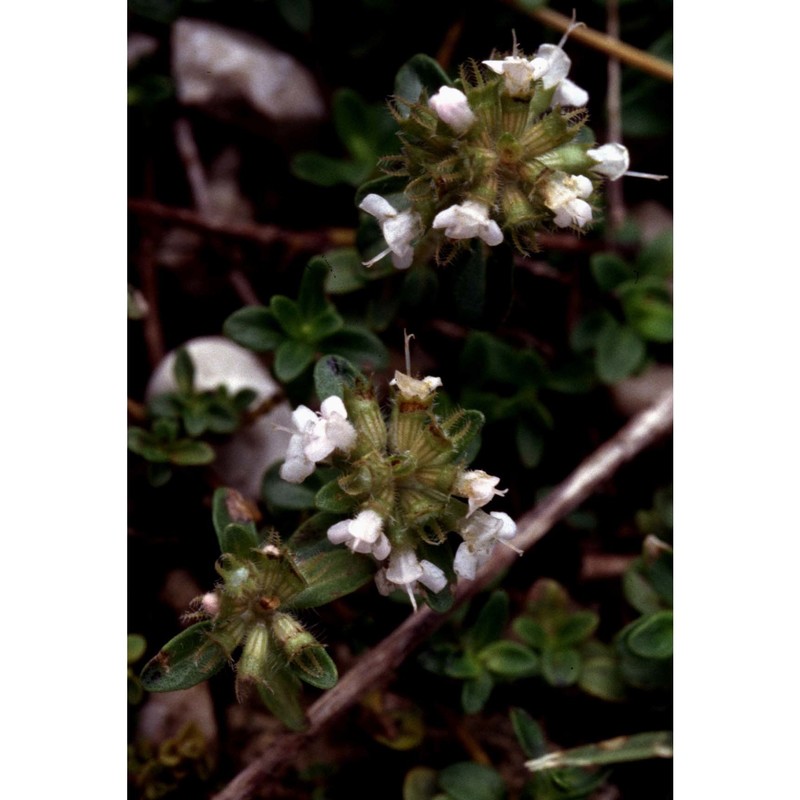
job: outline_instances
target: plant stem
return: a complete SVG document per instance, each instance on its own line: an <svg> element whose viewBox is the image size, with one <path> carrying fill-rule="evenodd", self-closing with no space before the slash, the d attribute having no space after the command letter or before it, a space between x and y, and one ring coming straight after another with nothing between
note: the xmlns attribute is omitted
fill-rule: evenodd
<svg viewBox="0 0 800 800"><path fill-rule="evenodd" d="M447 614L438 614L426 606L410 616L379 644L360 658L335 687L321 696L308 710L309 728L302 734L286 734L275 741L266 753L243 769L213 800L248 800L257 792L264 797L271 778L279 768L287 764L307 741L316 736L337 717L354 704L366 692L388 682L392 674L415 649L446 621L450 613L466 600L481 591L519 557L509 548L497 547L492 557L477 574L474 581L460 581L456 588L454 607ZM621 465L670 432L673 418L673 390L668 390L650 407L636 416L586 459L536 507L522 516L517 524L518 533L513 544L526 551L550 530L553 525L576 508L603 483L611 478Z"/></svg>

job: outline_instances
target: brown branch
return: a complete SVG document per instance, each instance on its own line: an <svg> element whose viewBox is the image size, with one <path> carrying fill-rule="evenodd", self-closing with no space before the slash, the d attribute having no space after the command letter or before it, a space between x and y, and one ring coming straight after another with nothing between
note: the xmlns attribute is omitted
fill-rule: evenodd
<svg viewBox="0 0 800 800"><path fill-rule="evenodd" d="M301 734L287 734L274 743L264 755L245 767L213 800L246 800L267 787L265 783L276 770L290 761L304 744L317 735L339 715L355 704L364 693L387 682L406 657L446 621L450 613L468 598L483 590L519 557L509 548L497 547L492 557L477 574L474 581L460 581L456 588L454 608L447 614L438 614L426 606L410 616L378 645L360 658L335 687L320 697L308 710L309 729ZM526 551L551 529L556 522L572 511L602 484L611 478L620 466L669 432L672 428L673 402L671 389L652 406L635 417L584 461L539 504L518 520L518 533L514 545Z"/></svg>
<svg viewBox="0 0 800 800"><path fill-rule="evenodd" d="M128 204L129 210L138 216L148 219L153 219L210 234L255 242L264 245L270 245L281 242L302 250L319 250L331 247L340 247L353 245L355 240L355 230L346 228L327 228L310 231L297 231L284 229L278 226L254 223L236 223L210 219L201 213L186 209L177 208L142 199L129 199Z"/></svg>
<svg viewBox="0 0 800 800"><path fill-rule="evenodd" d="M669 62L624 43L613 37L587 27L583 26L573 30L570 34L570 39L575 40L617 59L624 63L661 79L672 82L673 78L673 65ZM571 23L571 19L549 8L526 9L519 0L506 0L507 4L513 7L519 12L527 14L545 25L561 32L565 32Z"/></svg>
<svg viewBox="0 0 800 800"><path fill-rule="evenodd" d="M607 67L608 85L606 101L607 115L607 140L613 142L622 142L621 92L621 65L619 60L613 56L608 59ZM608 205L610 227L612 232L617 231L624 222L625 214L625 209L622 180L606 182L606 194ZM618 0L607 0L607 33L614 38L618 38L620 30Z"/></svg>

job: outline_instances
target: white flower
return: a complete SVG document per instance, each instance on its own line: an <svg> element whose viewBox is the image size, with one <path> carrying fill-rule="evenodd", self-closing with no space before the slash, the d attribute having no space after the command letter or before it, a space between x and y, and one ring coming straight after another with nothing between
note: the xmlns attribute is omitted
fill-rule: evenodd
<svg viewBox="0 0 800 800"><path fill-rule="evenodd" d="M289 442L285 461L280 470L281 478L292 483L300 483L313 472L316 463L326 458L336 449L347 452L355 443L357 434L354 428L347 420L347 411L341 399L337 396L331 396L322 402L319 415L301 404L292 414L292 421L296 429Z"/></svg>
<svg viewBox="0 0 800 800"><path fill-rule="evenodd" d="M592 220L592 208L583 198L589 197L593 190L592 182L586 177L582 175L569 175L563 172L556 172L544 186L544 204L555 213L554 222L560 227L567 227L573 224L582 227Z"/></svg>
<svg viewBox="0 0 800 800"><path fill-rule="evenodd" d="M409 209L399 213L385 198L373 193L367 195L358 207L377 218L388 247L368 262L364 262L364 266L370 266L391 252L393 265L399 269L409 268L413 260L413 240L421 234L422 230L421 218L417 213Z"/></svg>
<svg viewBox="0 0 800 800"><path fill-rule="evenodd" d="M367 509L357 514L354 519L341 521L328 529L327 535L329 540L334 544L346 544L354 553L370 553L380 562L389 556L391 549L390 543L383 531L383 521L379 514L371 509Z"/></svg>
<svg viewBox="0 0 800 800"><path fill-rule="evenodd" d="M487 514L479 509L474 515L465 517L461 524L459 531L464 540L458 547L454 561L454 570L460 577L473 580L477 571L490 557L495 545L498 541L506 543L516 535L516 525L509 515L502 512L493 512Z"/></svg>
<svg viewBox="0 0 800 800"><path fill-rule="evenodd" d="M616 180L628 171L630 160L627 148L617 143L610 143L587 151L587 155L599 164L591 169L594 173L602 175L610 180Z"/></svg>
<svg viewBox="0 0 800 800"><path fill-rule="evenodd" d="M558 85L551 102L553 106L557 105L564 106L584 106L588 101L589 97L587 92L572 81L565 78Z"/></svg>
<svg viewBox="0 0 800 800"><path fill-rule="evenodd" d="M568 75L571 65L571 61L562 48L557 45L541 44L534 57L530 63L535 79L542 79L544 88L549 89L561 83Z"/></svg>
<svg viewBox="0 0 800 800"><path fill-rule="evenodd" d="M433 228L444 228L445 235L453 239L465 239L479 237L490 246L499 245L503 240L504 236L496 221L489 219L488 215L489 211L487 206L479 202L468 200L459 205L454 205L438 213L431 224Z"/></svg>
<svg viewBox="0 0 800 800"><path fill-rule="evenodd" d="M463 472L457 480L453 492L459 496L467 498L469 505L467 517L471 516L477 509L487 504L496 495L504 496L508 490L498 490L494 488L499 482L500 478L492 476L481 470Z"/></svg>
<svg viewBox="0 0 800 800"><path fill-rule="evenodd" d="M435 390L443 385L440 378L431 376L427 376L421 380L415 379L396 370L394 377L390 382L390 386L397 386L399 391L405 398L426 401Z"/></svg>
<svg viewBox="0 0 800 800"><path fill-rule="evenodd" d="M519 56L508 56L501 60L487 60L482 62L494 72L503 76L506 91L513 97L524 97L529 93L531 81L538 77L535 73L533 62Z"/></svg>
<svg viewBox="0 0 800 800"><path fill-rule="evenodd" d="M429 104L439 118L451 127L456 133L461 134L467 131L477 119L475 114L470 107L466 95L453 87L443 86L429 99Z"/></svg>
<svg viewBox="0 0 800 800"><path fill-rule="evenodd" d="M417 607L414 591L418 582L422 584L433 592L438 594L447 584L447 578L444 572L438 567L426 560L418 560L415 553L411 548L392 550L388 567L379 570L375 577L377 588L381 594L387 595L399 587L407 592L415 612Z"/></svg>

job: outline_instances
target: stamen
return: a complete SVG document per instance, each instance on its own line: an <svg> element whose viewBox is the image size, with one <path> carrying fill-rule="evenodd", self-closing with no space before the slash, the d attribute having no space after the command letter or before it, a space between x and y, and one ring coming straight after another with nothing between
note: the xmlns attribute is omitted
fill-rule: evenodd
<svg viewBox="0 0 800 800"><path fill-rule="evenodd" d="M512 29L512 40L513 44L512 51L512 55L517 58L518 54L518 44L515 29Z"/></svg>
<svg viewBox="0 0 800 800"><path fill-rule="evenodd" d="M410 360L410 340L416 337L414 334L408 334L404 327L404 342L405 354L406 370L406 374L410 376L411 375Z"/></svg>
<svg viewBox="0 0 800 800"><path fill-rule="evenodd" d="M382 251L376 256L368 261L362 263L362 265L366 267L370 267L391 252L391 247L387 247L386 249Z"/></svg>
<svg viewBox="0 0 800 800"><path fill-rule="evenodd" d="M524 552L523 550L513 545L509 542L505 540L501 539L496 539L496 541L512 550L518 554L518 555L522 556Z"/></svg>
<svg viewBox="0 0 800 800"><path fill-rule="evenodd" d="M633 171L625 171L624 176L641 178L653 180L658 181L669 179L669 175L658 175L649 173L645 173Z"/></svg>
<svg viewBox="0 0 800 800"><path fill-rule="evenodd" d="M579 27L586 27L586 24L582 22L576 22L576 10L573 8L572 16L570 24L566 31L562 37L558 45L559 48L563 48L563 46L566 42L569 36L572 31Z"/></svg>
<svg viewBox="0 0 800 800"><path fill-rule="evenodd" d="M412 590L409 584L406 584L406 589L412 604L415 613L417 610L417 606L416 599Z"/></svg>

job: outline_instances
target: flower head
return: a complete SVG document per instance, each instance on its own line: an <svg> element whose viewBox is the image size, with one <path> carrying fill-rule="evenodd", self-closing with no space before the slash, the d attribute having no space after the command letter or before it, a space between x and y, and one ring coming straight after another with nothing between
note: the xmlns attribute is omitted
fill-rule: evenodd
<svg viewBox="0 0 800 800"><path fill-rule="evenodd" d="M584 198L588 198L593 192L593 185L590 179L582 175L569 175L563 172L555 172L544 186L544 203L554 214L554 223L560 227L568 227L573 224L582 227L592 220L592 208Z"/></svg>
<svg viewBox="0 0 800 800"><path fill-rule="evenodd" d="M494 488L500 481L499 477L492 476L481 470L465 471L460 475L454 487L454 493L468 499L469 509L467 516L471 516L477 509L487 504L496 495L504 496L508 490L498 490Z"/></svg>
<svg viewBox="0 0 800 800"><path fill-rule="evenodd" d="M475 513L467 516L462 523L459 531L464 541L458 547L454 561L454 571L461 577L473 580L477 571L489 558L497 541L506 542L516 536L516 525L509 515L502 512L492 512L488 514L479 510Z"/></svg>
<svg viewBox="0 0 800 800"><path fill-rule="evenodd" d="M387 595L397 588L405 589L416 612L417 607L414 591L418 583L422 584L433 592L438 594L447 584L447 577L441 569L425 559L419 561L413 549L408 548L393 550L390 558L388 567L379 570L375 577L377 588L381 594Z"/></svg>
<svg viewBox="0 0 800 800"><path fill-rule="evenodd" d="M468 200L461 204L452 206L438 213L432 222L432 227L436 229L443 228L446 236L453 239L466 239L478 237L491 246L499 245L505 238L496 221L489 219L489 207L479 202Z"/></svg>
<svg viewBox="0 0 800 800"><path fill-rule="evenodd" d="M399 269L407 269L413 261L413 242L422 232L421 217L411 209L399 212L384 198L377 194L372 193L367 195L360 204L359 208L375 217L379 224L388 247L370 261L365 262L365 266L370 266L391 252L393 265Z"/></svg>
<svg viewBox="0 0 800 800"><path fill-rule="evenodd" d="M429 104L439 118L459 134L466 132L473 124L478 119L470 107L466 95L459 90L452 87L443 86L429 99Z"/></svg>
<svg viewBox="0 0 800 800"><path fill-rule="evenodd" d="M391 547L389 541L383 531L383 521L380 515L372 509L363 510L353 519L342 521L333 525L327 532L328 538L333 544L346 544L354 553L371 553L379 562L385 559L390 555Z"/></svg>
<svg viewBox="0 0 800 800"><path fill-rule="evenodd" d="M296 431L292 436L288 445L286 458L280 470L281 478L292 483L300 483L314 471L316 463L326 458L337 449L347 453L355 443L357 434L354 428L347 420L347 411L341 399L337 396L331 396L322 402L319 414L302 405L293 411L292 418Z"/></svg>

